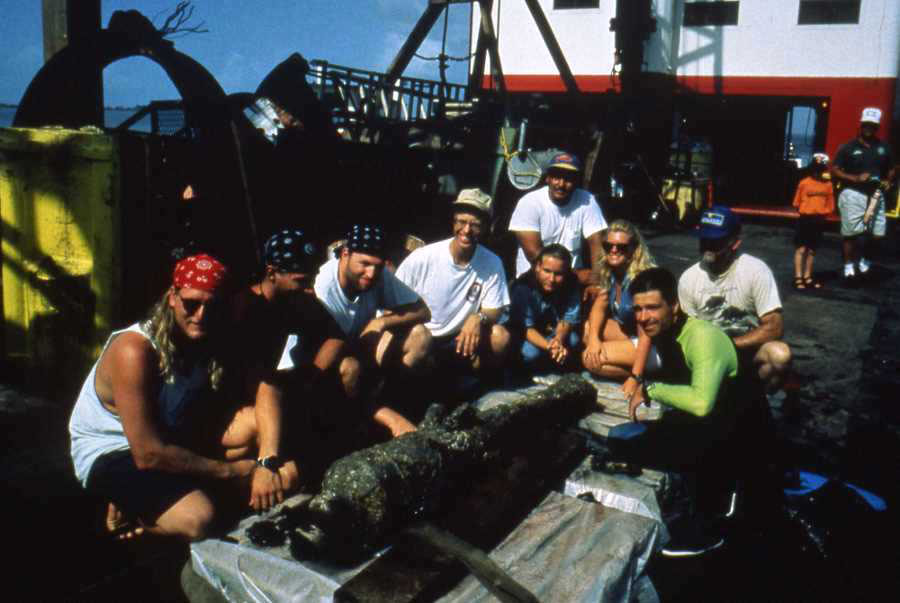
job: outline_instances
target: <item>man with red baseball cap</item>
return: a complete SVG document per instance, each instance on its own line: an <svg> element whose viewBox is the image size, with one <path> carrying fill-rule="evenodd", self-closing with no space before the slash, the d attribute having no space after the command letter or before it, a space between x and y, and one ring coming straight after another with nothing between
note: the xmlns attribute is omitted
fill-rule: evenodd
<svg viewBox="0 0 900 603"><path fill-rule="evenodd" d="M510 219L509 230L515 234L519 244L516 266L516 278L529 271L540 250L546 245L557 243L569 250L572 256L572 267L581 285L589 285L591 269L601 256L601 234L607 227L607 223L593 194L576 186L582 174L582 167L578 158L571 153L563 152L555 155L546 168L546 186L530 192L520 199ZM590 263L587 267L583 265L582 252L585 241L589 247Z"/></svg>
<svg viewBox="0 0 900 603"><path fill-rule="evenodd" d="M209 487L227 482L247 491L251 476L257 469L257 460L243 457L256 444L256 423L252 407L228 410L222 399L224 368L219 358L217 336L222 333L222 309L228 273L224 265L210 255L198 254L179 260L174 268L172 282L145 320L112 333L100 357L83 383L70 420L71 451L76 477L88 491L111 502L106 525L112 530L122 515L129 519L127 537L143 532L175 536L187 540L200 540L207 534L216 511Z"/></svg>

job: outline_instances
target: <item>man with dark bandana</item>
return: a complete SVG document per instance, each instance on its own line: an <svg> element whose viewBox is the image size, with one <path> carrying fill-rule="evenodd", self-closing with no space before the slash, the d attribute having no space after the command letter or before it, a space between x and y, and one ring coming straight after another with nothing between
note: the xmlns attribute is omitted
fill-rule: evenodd
<svg viewBox="0 0 900 603"><path fill-rule="evenodd" d="M356 224L348 231L345 242L335 253L335 257L322 266L315 280L314 288L316 295L339 325L347 338L351 353L340 362L340 372L342 383L347 394L353 397L358 396L360 378L365 371L378 367L411 370L420 366L427 356L432 337L424 325L430 320L431 312L418 294L383 267L388 247L384 231L379 226ZM413 426L405 418L383 406L375 411L375 419L386 426L395 435L412 430Z"/></svg>
<svg viewBox="0 0 900 603"><path fill-rule="evenodd" d="M254 400L254 410L259 433L259 469L252 475L251 504L255 510L263 510L283 500L284 492L298 482L299 471L295 460L289 460L297 451L284 451L285 431L302 428L299 408L288 408L286 391L295 383L302 383L307 390L314 389L330 374L337 376L337 365L345 346L344 334L314 295L313 276L318 264L318 248L302 230L282 230L268 239L263 250L263 267L259 279L236 295L233 306L233 323L237 331L231 356L235 372L243 375L241 398Z"/></svg>

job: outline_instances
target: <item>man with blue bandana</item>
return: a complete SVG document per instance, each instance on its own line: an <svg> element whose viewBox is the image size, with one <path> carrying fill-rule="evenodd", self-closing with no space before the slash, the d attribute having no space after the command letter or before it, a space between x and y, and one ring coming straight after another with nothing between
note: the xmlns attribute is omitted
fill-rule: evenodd
<svg viewBox="0 0 900 603"><path fill-rule="evenodd" d="M266 509L282 500L286 489L297 482L299 476L294 451L285 451L286 431L305 426L297 425L296 414L286 401L291 383L302 383L306 389L314 388L329 375L337 379L337 366L345 347L345 337L337 324L316 298L313 289L313 279L320 255L317 247L303 231L291 228L272 235L263 246L263 269L258 279L235 296L233 303L233 323L237 332L231 358L235 371L243 376L241 397L254 400L255 419L259 432L259 468L253 475L251 490L251 505L258 510Z"/></svg>
<svg viewBox="0 0 900 603"><path fill-rule="evenodd" d="M340 326L348 342L350 353L340 362L340 374L346 393L352 397L358 395L360 379L364 372L380 368L411 370L418 368L427 356L431 342L431 335L425 325L430 320L431 314L426 304L418 294L384 268L388 248L386 236L382 229L374 225L358 224L351 227L342 246L335 251L335 256L321 267L314 283L315 294ZM375 411L375 419L384 424L394 436L415 429L408 421L388 408L380 408Z"/></svg>

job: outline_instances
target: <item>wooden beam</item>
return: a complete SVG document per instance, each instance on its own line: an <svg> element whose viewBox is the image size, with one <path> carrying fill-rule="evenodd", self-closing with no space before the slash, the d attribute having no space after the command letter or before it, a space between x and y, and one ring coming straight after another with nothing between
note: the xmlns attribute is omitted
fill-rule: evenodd
<svg viewBox="0 0 900 603"><path fill-rule="evenodd" d="M507 92L498 49L498 44L492 20L491 13L493 2L492 0L478 0L481 8L481 32L478 37L484 36L491 59L491 72L494 84L506 104L507 101Z"/></svg>
<svg viewBox="0 0 900 603"><path fill-rule="evenodd" d="M60 50L68 44L68 34L66 13L67 0L42 0L43 44L45 63Z"/></svg>
<svg viewBox="0 0 900 603"><path fill-rule="evenodd" d="M101 0L42 0L44 63L48 61L66 46L82 42L101 30ZM94 64L80 65L78 78L81 83L81 94L71 100L78 109L80 120L84 125L90 124L102 127L104 123L104 112L102 67Z"/></svg>
<svg viewBox="0 0 900 603"><path fill-rule="evenodd" d="M414 55L447 5L441 3L430 3L426 8L413 30L386 71L385 80L386 85L392 86L405 70Z"/></svg>

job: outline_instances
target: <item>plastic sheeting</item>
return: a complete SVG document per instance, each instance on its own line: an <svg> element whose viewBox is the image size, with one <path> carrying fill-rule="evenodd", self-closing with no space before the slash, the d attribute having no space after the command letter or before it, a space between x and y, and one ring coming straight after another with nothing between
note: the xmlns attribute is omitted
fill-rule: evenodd
<svg viewBox="0 0 900 603"><path fill-rule="evenodd" d="M656 600L655 591L643 573L650 556L659 545L663 524L648 518L572 498L552 492L539 505L490 555L499 566L542 601L591 602ZM461 603L495 601L488 591L471 575L439 601L443 603Z"/></svg>
<svg viewBox="0 0 900 603"><path fill-rule="evenodd" d="M637 601L651 603L657 601L655 590L644 572L648 559L660 545L665 533L662 523L642 516L583 501L552 492L489 556L542 601ZM193 569L230 601L273 602L330 602L336 590L372 561L350 569L293 560L286 546L260 549L247 542L243 532L259 518L252 517L244 520L232 535L239 543L208 539L191 545ZM473 576L468 576L440 601L447 603L463 603L492 600L490 594Z"/></svg>
<svg viewBox="0 0 900 603"><path fill-rule="evenodd" d="M371 563L378 555L357 566L348 568L312 561L299 562L293 559L287 543L279 547L261 548L252 545L246 536L246 528L262 519L258 516L250 516L241 521L236 529L227 536L235 542L211 539L191 544L192 566L195 572L217 589L228 601L261 603L278 602L320 602L332 601L334 591ZM309 494L299 494L292 497L271 511L268 515L274 515L285 505L295 506L309 498Z"/></svg>
<svg viewBox="0 0 900 603"><path fill-rule="evenodd" d="M563 490L564 494L573 497L590 493L596 501L608 507L662 522L662 516L658 502L658 493L663 493L669 488L669 476L661 472L644 469L640 476L634 477L599 472L591 469L591 461L590 456L566 479Z"/></svg>

